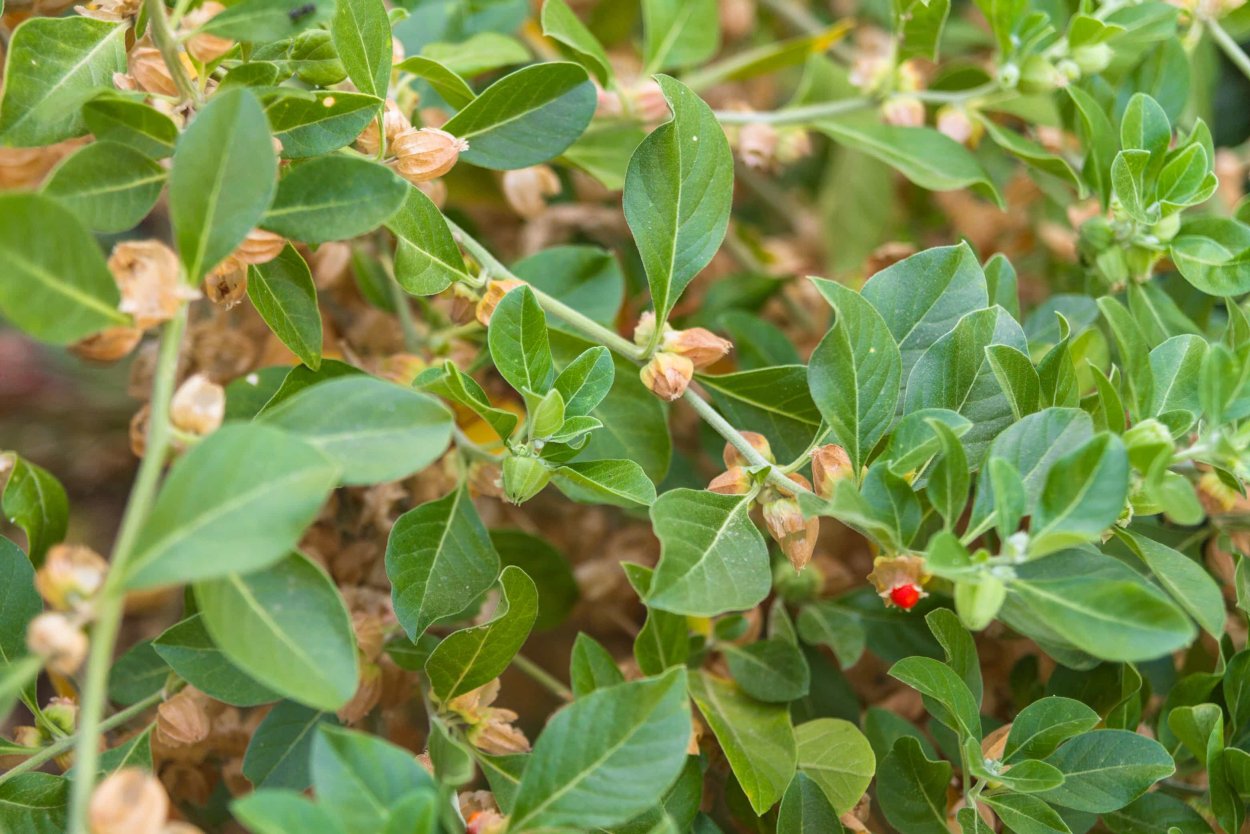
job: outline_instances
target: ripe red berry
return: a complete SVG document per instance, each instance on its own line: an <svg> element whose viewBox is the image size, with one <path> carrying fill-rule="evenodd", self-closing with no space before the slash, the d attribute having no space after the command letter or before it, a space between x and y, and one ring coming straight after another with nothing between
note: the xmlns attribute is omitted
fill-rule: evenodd
<svg viewBox="0 0 1250 834"><path fill-rule="evenodd" d="M890 600L898 607L905 610L909 610L919 601L921 594L920 588L914 584L907 584L894 587L890 591Z"/></svg>

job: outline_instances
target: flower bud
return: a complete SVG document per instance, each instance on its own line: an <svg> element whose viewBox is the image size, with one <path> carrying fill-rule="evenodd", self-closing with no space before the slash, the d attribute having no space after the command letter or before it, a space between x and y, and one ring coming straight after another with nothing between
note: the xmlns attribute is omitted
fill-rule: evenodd
<svg viewBox="0 0 1250 834"><path fill-rule="evenodd" d="M495 310L500 302L508 292L523 285L522 281L515 279L494 279L489 281L483 294L476 307L475 314L478 321L484 326L488 326Z"/></svg>
<svg viewBox="0 0 1250 834"><path fill-rule="evenodd" d="M387 148L392 148L396 138L405 131L413 129L411 124L393 100L387 100L383 117L383 127ZM369 156L377 156L381 150L379 129L377 120L373 118L356 139L356 147L363 153Z"/></svg>
<svg viewBox="0 0 1250 834"><path fill-rule="evenodd" d="M801 570L811 560L819 530L819 518L804 519L802 512L796 499L792 497L778 497L765 503L762 509L765 526L771 536L778 543L796 571Z"/></svg>
<svg viewBox="0 0 1250 834"><path fill-rule="evenodd" d="M1099 73L1109 66L1114 56L1111 47L1106 43L1084 45L1073 49L1071 53L1071 59L1083 73L1089 75Z"/></svg>
<svg viewBox="0 0 1250 834"><path fill-rule="evenodd" d="M789 165L812 154L813 148L810 136L807 130L799 127L793 127L780 130L775 158L780 165Z"/></svg>
<svg viewBox="0 0 1250 834"><path fill-rule="evenodd" d="M925 84L924 74L917 59L908 59L898 65L896 73L896 85L898 90L905 92L915 92L924 88Z"/></svg>
<svg viewBox="0 0 1250 834"><path fill-rule="evenodd" d="M635 328L633 335L633 339L636 345L643 346L648 344L654 335L656 324L656 319L653 311L646 311L640 316Z"/></svg>
<svg viewBox="0 0 1250 834"><path fill-rule="evenodd" d="M132 316L135 326L141 329L148 329L172 318L185 302L199 298L199 293L182 281L180 264L177 255L167 245L155 240L127 241L115 245L108 260L109 268L119 288L121 299L119 310Z"/></svg>
<svg viewBox="0 0 1250 834"><path fill-rule="evenodd" d="M547 165L537 165L519 169L506 171L502 178L502 190L509 204L517 214L526 219L532 219L542 214L546 207L545 198L557 195L561 192L561 183L555 171Z"/></svg>
<svg viewBox="0 0 1250 834"><path fill-rule="evenodd" d="M886 124L901 127L922 127L925 122L925 110L923 102L913 96L893 96L881 105L881 115Z"/></svg>
<svg viewBox="0 0 1250 834"><path fill-rule="evenodd" d="M631 110L642 122L653 123L663 121L669 114L669 108L668 103L658 82L648 79L635 87L628 95Z"/></svg>
<svg viewBox="0 0 1250 834"><path fill-rule="evenodd" d="M257 228L250 231L233 254L234 259L242 264L259 265L273 260L282 252L286 244L286 240L283 236Z"/></svg>
<svg viewBox="0 0 1250 834"><path fill-rule="evenodd" d="M691 360L695 368L701 370L714 364L730 352L733 347L732 342L718 336L705 328L697 327L684 330L675 330L665 335L663 346L665 351L683 356Z"/></svg>
<svg viewBox="0 0 1250 834"><path fill-rule="evenodd" d="M85 360L103 363L113 362L125 357L137 346L144 332L136 327L118 326L108 328L69 346L69 352Z"/></svg>
<svg viewBox="0 0 1250 834"><path fill-rule="evenodd" d="M1039 54L1027 57L1020 70L1019 88L1023 93L1044 93L1049 92L1065 84L1067 80L1051 61Z"/></svg>
<svg viewBox="0 0 1250 834"><path fill-rule="evenodd" d="M228 310L238 304L246 294L247 286L247 266L231 254L205 276L204 284L205 294L212 302Z"/></svg>
<svg viewBox="0 0 1250 834"><path fill-rule="evenodd" d="M224 419L226 402L224 388L210 381L204 374L195 374L187 379L181 384L172 398L170 408L171 423L179 430L201 436L209 434L218 428Z"/></svg>
<svg viewBox="0 0 1250 834"><path fill-rule="evenodd" d="M1006 597L1006 587L1000 579L991 575L983 575L978 582L960 581L955 583L955 606L961 621L966 628L973 631L984 629L998 613Z"/></svg>
<svg viewBox="0 0 1250 834"><path fill-rule="evenodd" d="M601 118L616 118L623 115L624 107L621 97L618 92L606 90L596 83L596 95L597 93L595 116Z"/></svg>
<svg viewBox="0 0 1250 834"><path fill-rule="evenodd" d="M79 708L77 703L72 698L58 697L53 697L43 711L43 717L53 725L67 735L72 734L76 728Z"/></svg>
<svg viewBox="0 0 1250 834"><path fill-rule="evenodd" d="M909 611L920 599L927 596L922 586L930 579L924 558L919 556L906 555L893 557L879 556L874 561L874 569L867 577L877 590L880 596L886 603Z"/></svg>
<svg viewBox="0 0 1250 834"><path fill-rule="evenodd" d="M740 433L743 439L767 461L771 463L775 461L769 442L765 436L759 433L750 431L744 431ZM746 458L734 445L727 443L723 449L722 458L726 467L743 466L743 467L753 465Z"/></svg>
<svg viewBox="0 0 1250 834"><path fill-rule="evenodd" d="M667 352L659 352L654 355L640 373L640 377L644 385L663 400L674 401L683 395L694 375L694 366L690 358Z"/></svg>
<svg viewBox="0 0 1250 834"><path fill-rule="evenodd" d="M752 486L752 480L749 473L742 466L732 466L724 472L714 478L707 487L709 491L720 494L733 495L739 495L748 493Z"/></svg>
<svg viewBox="0 0 1250 834"><path fill-rule="evenodd" d="M936 126L938 130L959 144L975 146L979 140L984 129L979 121L974 121L963 108L947 105L938 109L936 117Z"/></svg>
<svg viewBox="0 0 1250 834"><path fill-rule="evenodd" d="M768 123L755 122L743 125L738 134L738 153L746 167L763 170L771 168L776 159L779 137L777 129Z"/></svg>
<svg viewBox="0 0 1250 834"><path fill-rule="evenodd" d="M844 448L835 444L827 444L812 451L812 471L815 493L827 500L832 498L837 482L853 474L852 462Z"/></svg>
<svg viewBox="0 0 1250 834"><path fill-rule="evenodd" d="M63 611L73 608L81 602L91 598L103 584L108 568L107 562L91 548L81 545L57 544L48 551L43 565L35 574L35 587L52 608Z"/></svg>
<svg viewBox="0 0 1250 834"><path fill-rule="evenodd" d="M155 735L155 739L166 748L176 749L197 744L208 737L211 727L210 720L202 702L202 698L196 690L188 688L182 690L158 707Z"/></svg>
<svg viewBox="0 0 1250 834"><path fill-rule="evenodd" d="M88 823L91 834L159 834L166 822L169 809L168 797L159 779L139 767L126 767L111 774L94 789L88 809Z"/></svg>
<svg viewBox="0 0 1250 834"><path fill-rule="evenodd" d="M443 176L454 166L460 154L469 148L468 142L442 130L433 128L411 128L398 134L391 145L396 158L396 168L401 176L413 183L419 183Z"/></svg>
<svg viewBox="0 0 1250 834"><path fill-rule="evenodd" d="M159 50L154 46L144 44L133 47L128 56L128 72L145 92L168 96L178 96L178 91L171 74Z"/></svg>
<svg viewBox="0 0 1250 834"><path fill-rule="evenodd" d="M519 506L533 497L545 487L551 478L551 472L545 463L535 457L510 455L504 459L502 466L502 487L506 500Z"/></svg>
<svg viewBox="0 0 1250 834"><path fill-rule="evenodd" d="M196 33L186 40L186 51L203 64L210 63L222 57L235 45L230 39L207 33ZM196 9L186 14L180 29L192 32L202 27L226 8L222 4L213 0L207 0Z"/></svg>
<svg viewBox="0 0 1250 834"><path fill-rule="evenodd" d="M68 617L61 613L47 612L35 617L28 626L26 636L27 646L32 653L44 659L47 667L52 672L67 676L72 675L81 666L89 647L88 639L81 629L70 621Z"/></svg>

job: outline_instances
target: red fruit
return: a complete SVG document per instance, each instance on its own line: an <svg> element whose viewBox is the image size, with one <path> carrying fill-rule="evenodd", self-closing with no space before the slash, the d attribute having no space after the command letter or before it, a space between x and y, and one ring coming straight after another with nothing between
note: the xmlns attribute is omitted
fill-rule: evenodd
<svg viewBox="0 0 1250 834"><path fill-rule="evenodd" d="M891 589L889 596L894 605L905 610L910 610L919 600L921 596L920 588L914 584L907 584L897 586Z"/></svg>

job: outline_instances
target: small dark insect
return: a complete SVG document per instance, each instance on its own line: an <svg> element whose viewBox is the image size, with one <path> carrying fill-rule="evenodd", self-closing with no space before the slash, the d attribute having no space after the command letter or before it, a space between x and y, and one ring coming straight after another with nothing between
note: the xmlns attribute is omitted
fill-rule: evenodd
<svg viewBox="0 0 1250 834"><path fill-rule="evenodd" d="M291 9L288 13L289 18L293 23L308 15L316 11L316 3L309 2L298 7Z"/></svg>

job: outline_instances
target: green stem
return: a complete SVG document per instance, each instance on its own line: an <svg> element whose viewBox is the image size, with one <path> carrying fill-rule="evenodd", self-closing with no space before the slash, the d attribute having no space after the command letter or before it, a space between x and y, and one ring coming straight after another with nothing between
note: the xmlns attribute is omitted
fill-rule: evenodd
<svg viewBox="0 0 1250 834"><path fill-rule="evenodd" d="M185 305L164 327L154 378L146 449L123 516L108 575L99 593L80 709L80 722L75 750L76 774L70 791L70 834L87 834L86 812L94 782L98 758L98 738L101 732L101 716L106 698L108 674L123 613L127 567L139 532L154 500L170 441L169 407L174 388L179 352L187 318Z"/></svg>
<svg viewBox="0 0 1250 834"><path fill-rule="evenodd" d="M180 59L177 39L166 16L163 0L145 0L149 20L148 27L154 43L159 51L175 85L184 101L192 101L198 106L202 100L199 91L191 82Z"/></svg>
<svg viewBox="0 0 1250 834"><path fill-rule="evenodd" d="M978 86L968 89L951 91L937 90L921 90L908 94L914 96L922 101L932 103L961 103L1003 91L998 81L992 80Z"/></svg>
<svg viewBox="0 0 1250 834"><path fill-rule="evenodd" d="M75 745L80 733L66 736L43 748L19 764L0 775L0 785L21 773L32 771L40 767L48 761L68 751ZM163 689L153 694L100 722L98 730L102 734L125 724L138 715L162 701L166 694Z"/></svg>
<svg viewBox="0 0 1250 834"><path fill-rule="evenodd" d="M764 123L776 125L805 124L866 109L875 105L875 100L867 97L858 97L768 112L759 112L715 111L716 118L724 125L742 125L756 123Z"/></svg>
<svg viewBox="0 0 1250 834"><path fill-rule="evenodd" d="M512 663L521 671L533 680L541 685L554 695L563 700L568 701L574 700L574 693L560 681L523 655L519 653L514 656Z"/></svg>
<svg viewBox="0 0 1250 834"><path fill-rule="evenodd" d="M1215 41L1225 55L1246 77L1250 79L1250 58L1237 42L1217 20L1208 18L1205 22Z"/></svg>
<svg viewBox="0 0 1250 834"><path fill-rule="evenodd" d="M706 422L744 456L752 467L766 468L768 473L765 479L771 484L788 492L796 493L809 491L789 478L773 464L765 459L740 433L705 400L689 387L683 395L683 399L692 406L701 418Z"/></svg>
<svg viewBox="0 0 1250 834"><path fill-rule="evenodd" d="M403 337L406 352L416 354L423 348L423 338L417 326L410 304L409 296L394 277L392 270L388 269L388 279L392 301L395 305Z"/></svg>

